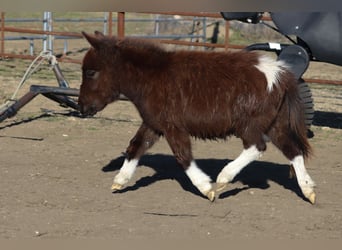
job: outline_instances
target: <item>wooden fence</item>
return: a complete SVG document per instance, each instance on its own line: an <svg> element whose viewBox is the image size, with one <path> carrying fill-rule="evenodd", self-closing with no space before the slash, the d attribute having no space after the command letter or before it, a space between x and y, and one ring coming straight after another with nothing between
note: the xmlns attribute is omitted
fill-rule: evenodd
<svg viewBox="0 0 342 250"><path fill-rule="evenodd" d="M5 48L7 41L6 42L5 32L22 33L49 36L58 36L71 39L82 38L82 35L78 32L64 32L49 30L41 30L6 26L5 13L1 11L0 24L0 58L15 58L28 59L33 60L35 56L27 54L21 54L5 52ZM162 43L186 46L197 46L210 48L233 49L243 49L245 46L230 43L230 21L224 21L224 43L216 43L192 41L169 39L159 39ZM112 35L116 35L119 37L125 37L126 16L126 12L109 12L108 17L107 34ZM157 13L144 13L147 14L151 14L172 15L192 17L204 17L222 20L220 13L194 12L159 12ZM305 79L305 81L326 84L342 85L342 81L338 80L314 79ZM80 59L74 59L62 54L58 59L60 61L75 63L81 63ZM115 29L113 20L115 20L116 28L116 32L112 33ZM267 17L262 18L267 21L271 20ZM113 14L117 16L114 18Z"/></svg>

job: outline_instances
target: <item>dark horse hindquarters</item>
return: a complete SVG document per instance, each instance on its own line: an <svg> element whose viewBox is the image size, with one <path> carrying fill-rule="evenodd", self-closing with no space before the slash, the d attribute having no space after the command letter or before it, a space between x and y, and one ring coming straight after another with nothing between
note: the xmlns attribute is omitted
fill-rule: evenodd
<svg viewBox="0 0 342 250"><path fill-rule="evenodd" d="M192 156L190 135L205 139L224 138L231 135L236 135L242 139L245 148L238 158L223 168L216 181L222 189L245 166L250 162L257 159L266 148L265 137L269 137L291 162L296 172L299 184L305 196L313 203L316 198L312 188L314 184L305 169L304 158L311 151L305 135L306 131L303 113L295 79L283 63L251 52L219 52L167 51L155 44L137 39L118 39L114 37L107 37L96 31L94 36L83 33L93 47L85 56L82 67L83 77L79 102L82 113L95 114L123 93L134 103L142 118L143 123L127 149L127 157L119 173L114 179L113 190L121 189L131 178L142 154L156 142L160 135L165 136L176 158L182 165L193 184L212 201L215 197L210 178L198 168Z"/></svg>

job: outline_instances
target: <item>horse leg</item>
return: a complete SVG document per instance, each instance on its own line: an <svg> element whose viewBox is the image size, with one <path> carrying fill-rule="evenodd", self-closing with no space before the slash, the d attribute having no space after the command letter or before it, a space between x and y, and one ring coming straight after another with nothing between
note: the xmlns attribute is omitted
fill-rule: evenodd
<svg viewBox="0 0 342 250"><path fill-rule="evenodd" d="M226 165L221 171L218 176L216 181L217 185L216 191L221 191L226 187L228 183L232 181L239 172L246 166L253 161L256 160L262 156L262 154L266 149L266 145L261 136L257 143L253 142L254 143L246 141L248 140L243 140L244 145L244 149L240 155L234 160Z"/></svg>
<svg viewBox="0 0 342 250"><path fill-rule="evenodd" d="M164 135L171 149L177 160L183 167L187 176L188 176L194 186L205 196L211 201L214 201L215 197L215 192L212 188L211 181L210 177L201 170L197 165L193 158L191 150L191 143L190 138L188 134L180 131L177 129L169 129Z"/></svg>
<svg viewBox="0 0 342 250"><path fill-rule="evenodd" d="M119 173L114 177L113 184L111 188L114 191L122 189L125 184L130 180L133 175L138 164L140 158L148 149L152 147L154 143L159 139L159 135L149 128L143 123L138 130L135 136L131 139L126 151L126 158L123 165L120 169Z"/></svg>
<svg viewBox="0 0 342 250"><path fill-rule="evenodd" d="M293 167L298 184L299 185L304 196L314 205L316 196L314 189L315 184L308 173L305 167L304 161L304 157L302 152L298 146L291 138L291 133L285 128L277 127L279 128L274 128L269 131L269 136L273 144L280 149L285 156L289 159L291 164Z"/></svg>

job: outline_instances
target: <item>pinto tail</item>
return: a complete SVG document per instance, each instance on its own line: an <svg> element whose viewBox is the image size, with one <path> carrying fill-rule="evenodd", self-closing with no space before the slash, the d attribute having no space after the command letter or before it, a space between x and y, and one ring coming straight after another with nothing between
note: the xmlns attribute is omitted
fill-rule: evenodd
<svg viewBox="0 0 342 250"><path fill-rule="evenodd" d="M284 102L283 105L286 105L288 112L288 122L289 126L290 134L292 138L302 152L304 157L307 158L312 154L312 149L308 141L307 134L307 128L305 122L305 109L299 93L298 85L296 81L288 81L287 87L284 98Z"/></svg>

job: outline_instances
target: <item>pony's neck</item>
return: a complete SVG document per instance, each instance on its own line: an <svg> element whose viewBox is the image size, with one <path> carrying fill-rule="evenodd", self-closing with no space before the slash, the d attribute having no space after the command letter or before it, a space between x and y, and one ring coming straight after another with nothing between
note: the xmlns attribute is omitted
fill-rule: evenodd
<svg viewBox="0 0 342 250"><path fill-rule="evenodd" d="M147 77L144 76L144 72L141 72L141 70L137 68L133 67L126 62L125 64L120 71L122 72L126 72L123 77L120 81L120 93L126 96L129 100L135 104L138 103L145 94L146 85L147 85L149 81L148 81Z"/></svg>
<svg viewBox="0 0 342 250"><path fill-rule="evenodd" d="M141 99L147 97L149 91L151 91L152 84L151 79L156 77L157 75L162 74L167 71L170 61L172 53L167 52L157 47L156 48L152 47L132 48L123 48L120 54L121 56L120 62L121 62L120 72L124 72L124 78L120 82L120 92L126 96L130 100L134 103L140 102Z"/></svg>

